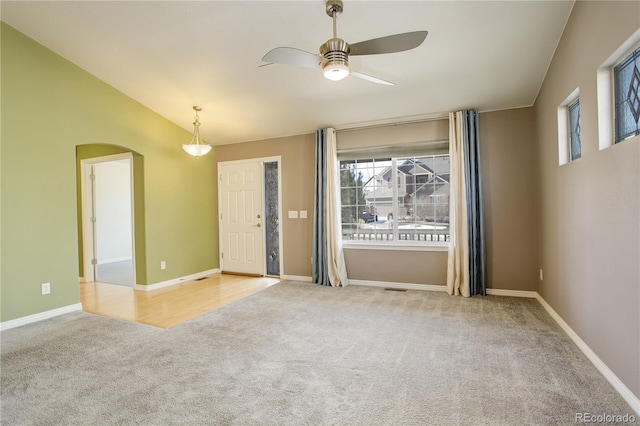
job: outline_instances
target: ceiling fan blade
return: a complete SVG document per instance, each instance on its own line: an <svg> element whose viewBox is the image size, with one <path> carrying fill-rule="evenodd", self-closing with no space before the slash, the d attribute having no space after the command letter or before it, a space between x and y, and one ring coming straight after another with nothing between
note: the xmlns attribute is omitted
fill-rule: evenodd
<svg viewBox="0 0 640 426"><path fill-rule="evenodd" d="M350 70L350 75L369 81L379 84L385 85L389 85L394 86L395 84L391 82L375 77L365 74L359 72L351 71Z"/></svg>
<svg viewBox="0 0 640 426"><path fill-rule="evenodd" d="M427 36L428 31L416 31L388 36L364 41L350 45L350 55L361 55L382 54L399 52L409 50L417 47L423 43Z"/></svg>
<svg viewBox="0 0 640 426"><path fill-rule="evenodd" d="M319 55L304 51L299 49L286 47L278 47L268 52L262 59L263 62L281 64L298 66L302 67L315 68L319 66L321 58Z"/></svg>

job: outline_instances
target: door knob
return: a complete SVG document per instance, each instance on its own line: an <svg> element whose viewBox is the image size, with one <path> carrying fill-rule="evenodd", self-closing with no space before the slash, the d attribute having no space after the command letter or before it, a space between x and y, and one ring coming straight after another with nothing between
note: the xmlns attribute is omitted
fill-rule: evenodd
<svg viewBox="0 0 640 426"><path fill-rule="evenodd" d="M261 227L261 223L259 223L255 226L260 227Z"/></svg>

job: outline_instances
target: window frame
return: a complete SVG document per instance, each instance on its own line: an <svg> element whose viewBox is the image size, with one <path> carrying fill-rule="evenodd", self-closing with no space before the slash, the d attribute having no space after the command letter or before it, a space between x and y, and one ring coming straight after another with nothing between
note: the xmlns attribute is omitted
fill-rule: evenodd
<svg viewBox="0 0 640 426"><path fill-rule="evenodd" d="M613 143L617 144L640 135L640 127L633 132L623 136L619 135L620 117L618 113L619 109L618 108L619 103L617 98L618 90L616 77L618 68L626 62L629 61L634 62L640 59L640 43L638 43L622 55L622 56L611 68L613 104L613 118L614 128Z"/></svg>
<svg viewBox="0 0 640 426"><path fill-rule="evenodd" d="M581 126L581 120L580 99L578 96L575 100L570 103L567 107L567 111L568 133L568 150L569 154L568 158L569 162L575 161L581 158L582 149L581 142L581 134L579 130ZM577 140L578 152L574 152L573 148L574 144L574 133L573 129L574 125L578 126L577 136ZM572 123L572 111L577 108L577 123Z"/></svg>
<svg viewBox="0 0 640 426"><path fill-rule="evenodd" d="M576 161L582 157L582 142L580 137L580 154L577 158L572 158L571 135L571 127L570 108L577 103L580 109L580 88L578 87L571 92L560 104L557 109L558 135L558 160L560 166Z"/></svg>
<svg viewBox="0 0 640 426"><path fill-rule="evenodd" d="M393 240L346 240L340 237L343 248L354 249L377 250L431 251L447 251L449 247L450 241L404 240L399 239L398 222L395 222L392 232ZM397 156L388 156L382 155L377 158L363 150L361 155L357 156L359 159L338 160L338 169L342 171L342 163L364 161L369 160L374 164L379 161L391 161L391 182L398 182L398 161L414 158L433 157L450 157L449 153L418 154L410 155L401 154ZM391 196L392 202L392 214L394 218L399 218L399 206L398 185L392 185L393 191ZM340 211L342 214L342 195L340 198ZM340 184L340 191L347 188ZM340 218L340 226L342 231L342 218ZM359 214L356 220L359 224Z"/></svg>
<svg viewBox="0 0 640 426"><path fill-rule="evenodd" d="M618 47L597 69L597 105L598 117L598 144L599 150L603 150L618 144L623 141L616 142L616 130L615 91L614 68L624 61L629 55L640 47L640 28ZM640 137L638 135L629 137L626 140Z"/></svg>

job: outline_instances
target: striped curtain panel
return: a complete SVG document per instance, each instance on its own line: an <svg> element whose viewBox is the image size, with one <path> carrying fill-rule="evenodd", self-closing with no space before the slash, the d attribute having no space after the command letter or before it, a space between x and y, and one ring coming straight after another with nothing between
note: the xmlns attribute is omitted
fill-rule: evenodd
<svg viewBox="0 0 640 426"><path fill-rule="evenodd" d="M447 287L448 294L465 296L486 295L486 260L480 154L478 127L478 114L476 110L465 110L450 114L450 152L451 168L450 191L450 242L448 258Z"/></svg>
<svg viewBox="0 0 640 426"><path fill-rule="evenodd" d="M348 280L342 247L339 201L339 172L337 164L337 156L335 130L331 128L317 130L316 135L316 143L315 152L316 156L315 173L314 202L313 242L312 255L312 281L317 284L329 286L348 286Z"/></svg>
<svg viewBox="0 0 640 426"><path fill-rule="evenodd" d="M462 111L464 152L465 162L465 177L467 208L468 238L469 244L469 277L470 295L486 295L486 261L485 238L481 173L480 148L478 122L478 112L474 110Z"/></svg>

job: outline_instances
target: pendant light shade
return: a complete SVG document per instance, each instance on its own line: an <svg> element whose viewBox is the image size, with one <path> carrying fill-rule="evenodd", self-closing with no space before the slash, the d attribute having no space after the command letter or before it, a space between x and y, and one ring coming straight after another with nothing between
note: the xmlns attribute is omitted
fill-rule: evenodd
<svg viewBox="0 0 640 426"><path fill-rule="evenodd" d="M199 119L198 112L202 110L202 108L198 106L192 106L195 111L194 130L193 136L189 144L183 144L182 147L184 151L193 156L197 158L206 154L212 149L212 146L205 142L200 138L199 132L199 128L200 124Z"/></svg>
<svg viewBox="0 0 640 426"><path fill-rule="evenodd" d="M198 158L208 153L212 149L211 145L205 144L182 144L183 150L189 154Z"/></svg>

